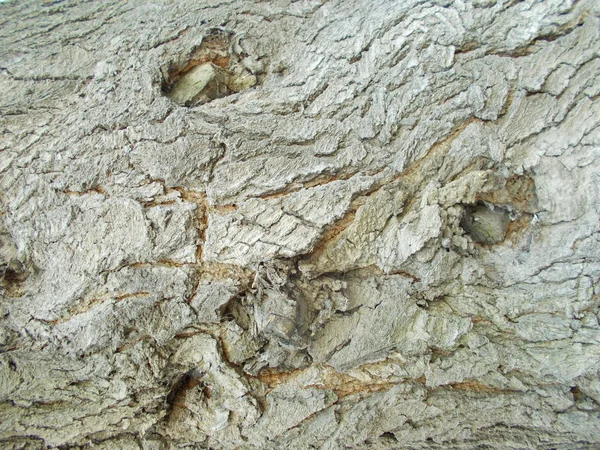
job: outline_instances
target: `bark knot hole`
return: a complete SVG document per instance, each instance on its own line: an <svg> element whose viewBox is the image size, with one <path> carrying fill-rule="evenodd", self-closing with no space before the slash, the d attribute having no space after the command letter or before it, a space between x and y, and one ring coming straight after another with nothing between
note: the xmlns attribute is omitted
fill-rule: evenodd
<svg viewBox="0 0 600 450"><path fill-rule="evenodd" d="M472 205L467 207L460 223L461 228L477 243L487 245L501 243L505 238L511 221L510 212L508 208L491 204L484 202L479 202L475 205Z"/></svg>
<svg viewBox="0 0 600 450"><path fill-rule="evenodd" d="M6 294L12 297L17 297L21 295L20 287L27 277L28 272L23 262L18 257L18 253L17 248L10 234L0 232L0 294Z"/></svg>
<svg viewBox="0 0 600 450"><path fill-rule="evenodd" d="M181 55L171 61L163 72L162 93L179 105L191 107L246 90L258 84L259 80L258 75L247 68L243 60L247 55L234 51L234 37L233 33L220 29L212 29L203 37L201 45L185 55Z"/></svg>

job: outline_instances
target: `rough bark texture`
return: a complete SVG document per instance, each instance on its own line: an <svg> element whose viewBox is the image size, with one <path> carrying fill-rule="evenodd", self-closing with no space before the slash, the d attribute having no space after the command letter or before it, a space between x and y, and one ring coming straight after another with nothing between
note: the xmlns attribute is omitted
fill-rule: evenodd
<svg viewBox="0 0 600 450"><path fill-rule="evenodd" d="M600 446L600 326L600 224L600 4L597 0L507 1L476 0L400 1L64 1L10 1L0 4L0 129L2 297L0 301L0 448L211 449L398 448L582 449Z"/></svg>

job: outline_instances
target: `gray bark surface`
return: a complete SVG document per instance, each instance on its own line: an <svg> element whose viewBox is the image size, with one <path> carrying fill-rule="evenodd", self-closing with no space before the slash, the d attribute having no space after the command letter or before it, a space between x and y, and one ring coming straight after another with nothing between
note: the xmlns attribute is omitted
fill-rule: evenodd
<svg viewBox="0 0 600 450"><path fill-rule="evenodd" d="M600 4L596 0L334 1L64 1L0 2L0 448L199 449L588 449L600 447L600 126Z"/></svg>

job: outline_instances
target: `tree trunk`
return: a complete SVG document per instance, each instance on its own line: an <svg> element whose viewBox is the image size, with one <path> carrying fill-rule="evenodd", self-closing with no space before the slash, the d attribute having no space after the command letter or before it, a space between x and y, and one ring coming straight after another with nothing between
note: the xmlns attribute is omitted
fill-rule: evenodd
<svg viewBox="0 0 600 450"><path fill-rule="evenodd" d="M596 0L336 1L11 1L0 3L0 172L0 275L0 443L1 448L211 449L400 448L584 449L600 446L600 233L600 6Z"/></svg>

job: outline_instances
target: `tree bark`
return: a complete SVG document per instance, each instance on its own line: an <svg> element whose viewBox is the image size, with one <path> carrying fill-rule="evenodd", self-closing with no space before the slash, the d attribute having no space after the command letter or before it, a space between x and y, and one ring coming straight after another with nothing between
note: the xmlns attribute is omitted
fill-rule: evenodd
<svg viewBox="0 0 600 450"><path fill-rule="evenodd" d="M0 2L0 184L0 443L1 448L211 449L474 448L591 449L600 446L600 220L600 5L594 1L366 1L41 1Z"/></svg>

